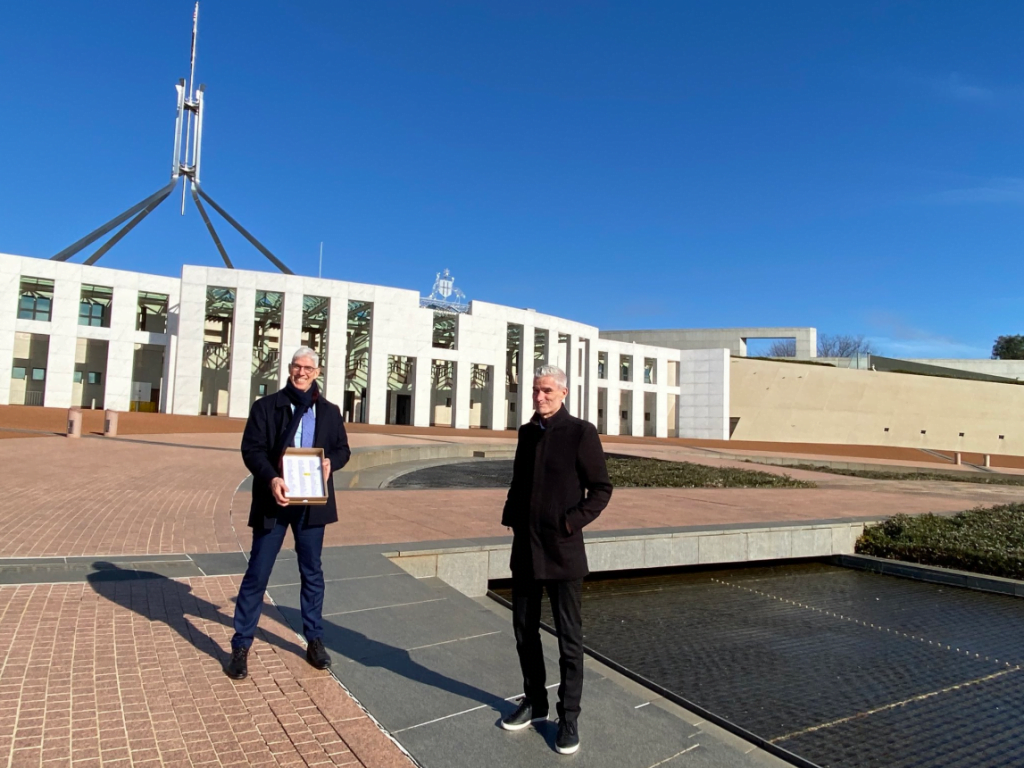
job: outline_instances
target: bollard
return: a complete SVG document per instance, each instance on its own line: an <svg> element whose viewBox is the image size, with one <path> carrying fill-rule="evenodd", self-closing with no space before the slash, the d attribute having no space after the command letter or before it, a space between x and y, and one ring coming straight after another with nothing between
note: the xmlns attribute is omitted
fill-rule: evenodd
<svg viewBox="0 0 1024 768"><path fill-rule="evenodd" d="M118 419L118 412L113 410L107 409L105 413L104 430L103 434L107 437L113 437L117 435Z"/></svg>
<svg viewBox="0 0 1024 768"><path fill-rule="evenodd" d="M68 412L66 436L70 438L80 438L82 425L82 414L80 408L71 407Z"/></svg>
<svg viewBox="0 0 1024 768"><path fill-rule="evenodd" d="M991 467L991 455L985 453L984 458L984 467L989 468L987 467Z"/></svg>
<svg viewBox="0 0 1024 768"><path fill-rule="evenodd" d="M961 452L955 452L954 455L954 459L955 465L962 465L962 456Z"/></svg>

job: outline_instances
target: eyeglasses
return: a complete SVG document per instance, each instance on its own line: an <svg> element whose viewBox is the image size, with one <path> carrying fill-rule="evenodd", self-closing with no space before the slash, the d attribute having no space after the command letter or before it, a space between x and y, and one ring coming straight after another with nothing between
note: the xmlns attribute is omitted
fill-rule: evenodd
<svg viewBox="0 0 1024 768"><path fill-rule="evenodd" d="M318 369L316 366L304 366L293 363L290 366L295 372L308 374L312 373Z"/></svg>

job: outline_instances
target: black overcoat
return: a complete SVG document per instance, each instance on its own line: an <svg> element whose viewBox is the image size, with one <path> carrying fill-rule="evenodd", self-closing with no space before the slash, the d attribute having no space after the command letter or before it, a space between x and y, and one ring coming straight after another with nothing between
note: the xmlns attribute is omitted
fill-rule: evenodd
<svg viewBox="0 0 1024 768"><path fill-rule="evenodd" d="M283 508L277 504L270 489L272 479L280 476L279 455L274 455L275 449L292 416L291 402L282 390L257 400L253 405L242 437L241 450L244 463L253 476L252 501L248 523L250 527L272 528L276 523L276 517ZM321 396L316 402L313 447L324 448L325 458L330 461L332 475L327 481L328 500L326 505L309 505L308 525L316 526L336 522L338 518L332 472L340 470L348 461L351 454L342 416L338 407Z"/></svg>
<svg viewBox="0 0 1024 768"><path fill-rule="evenodd" d="M612 491L603 450L595 427L590 423L571 416L564 407L542 424L537 416L519 429L512 481L502 515L502 524L513 528L513 542L510 566L515 579L560 580L582 579L588 572L582 529L607 507Z"/></svg>

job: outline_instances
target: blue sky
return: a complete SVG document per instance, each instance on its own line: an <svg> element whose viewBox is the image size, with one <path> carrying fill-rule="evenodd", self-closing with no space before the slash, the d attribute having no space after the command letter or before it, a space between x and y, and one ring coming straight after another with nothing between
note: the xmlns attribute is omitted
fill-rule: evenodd
<svg viewBox="0 0 1024 768"><path fill-rule="evenodd" d="M996 335L1021 332L1024 177L1020 153L1024 105L1024 4L1000 2L574 2L202 1L196 79L207 84L203 158L203 188L297 272L315 275L321 240L327 277L429 291L435 271L449 267L469 298L536 309L608 328L810 325L825 333L865 334L883 355L987 358ZM0 190L0 252L49 257L169 180L175 81L187 75L192 1L155 2L40 0L8 6L0 33L4 104L0 125L5 171ZM168 201L99 262L110 267L177 275L183 263L215 266L221 263L196 211ZM217 222L237 267L272 270L260 254Z"/></svg>

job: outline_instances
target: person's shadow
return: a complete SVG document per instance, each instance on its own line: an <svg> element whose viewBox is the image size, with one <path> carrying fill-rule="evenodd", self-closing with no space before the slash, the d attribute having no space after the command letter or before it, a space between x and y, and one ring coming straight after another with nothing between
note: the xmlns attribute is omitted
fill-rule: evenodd
<svg viewBox="0 0 1024 768"><path fill-rule="evenodd" d="M87 580L97 594L150 620L164 623L197 649L225 665L230 657L230 651L190 620L190 616L228 627L233 627L233 616L223 612L219 606L194 594L190 585L155 572L124 569L112 563L99 561L92 564L95 570L87 575ZM259 631L269 644L288 652L303 654L303 650L297 641L283 638L261 627Z"/></svg>
<svg viewBox="0 0 1024 768"><path fill-rule="evenodd" d="M327 648L344 656L343 660L335 659L335 665L353 662L366 667L376 667L421 684L463 697L490 707L503 717L515 710L517 704L509 702L499 696L462 681L447 676L424 666L412 658L408 650L375 640L359 632L329 621L324 621L324 643ZM279 605L278 609L291 627L302 627L301 612L294 608Z"/></svg>
<svg viewBox="0 0 1024 768"><path fill-rule="evenodd" d="M231 653L187 617L192 616L228 627L233 626L233 616L224 613L219 606L194 595L191 585L154 572L123 569L112 563L98 561L92 565L97 570L87 575L87 580L97 594L152 621L163 622L196 648L225 665ZM431 670L412 659L407 650L374 640L360 633L331 622L324 622L325 646L366 667L378 667L414 681L460 696L490 707L503 716L513 711L516 705L482 689ZM258 630L267 642L283 651L303 656L305 651L296 640L288 640L268 631L261 626ZM291 627L301 627L300 611L292 608L276 606Z"/></svg>

